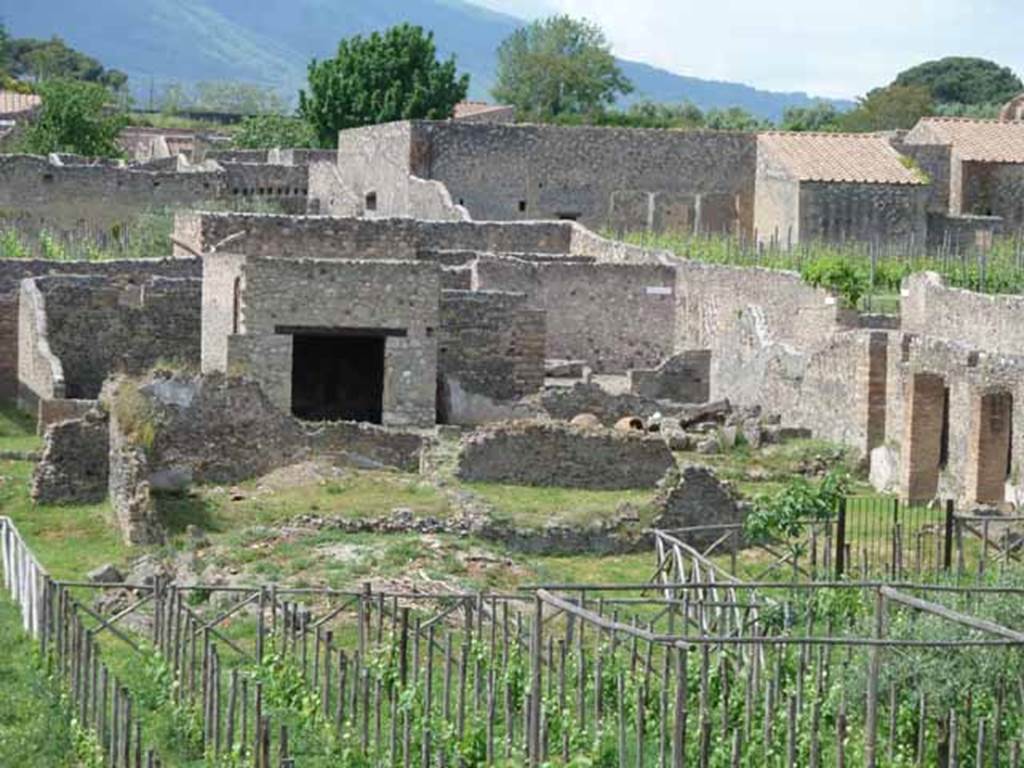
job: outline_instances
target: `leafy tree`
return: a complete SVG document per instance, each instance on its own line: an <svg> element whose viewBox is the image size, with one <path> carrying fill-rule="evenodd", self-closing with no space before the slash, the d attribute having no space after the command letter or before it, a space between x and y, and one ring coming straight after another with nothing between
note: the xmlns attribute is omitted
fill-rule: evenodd
<svg viewBox="0 0 1024 768"><path fill-rule="evenodd" d="M905 86L917 86L927 89L933 101L940 104L984 105L1004 103L1024 90L1024 83L1011 69L985 59L965 57L948 57L942 59L926 62L900 73L894 81L894 85Z"/></svg>
<svg viewBox="0 0 1024 768"><path fill-rule="evenodd" d="M0 78L4 78L8 76L11 62L10 55L10 36L4 24L0 20Z"/></svg>
<svg viewBox="0 0 1024 768"><path fill-rule="evenodd" d="M773 128L771 121L757 117L748 111L740 107L732 107L727 109L713 109L705 113L704 123L706 128L714 130L743 131L758 131Z"/></svg>
<svg viewBox="0 0 1024 768"><path fill-rule="evenodd" d="M424 31L421 27L402 24L368 37L356 36L340 41L336 58L310 62L308 73L308 90L300 91L299 114L315 129L319 145L327 147L336 145L338 132L343 129L403 119L444 119L451 116L455 105L466 97L470 76L457 74L454 57L439 62L432 33Z"/></svg>
<svg viewBox="0 0 1024 768"><path fill-rule="evenodd" d="M71 48L59 37L55 36L49 40L22 38L11 39L7 45L11 76L29 78L39 81L56 78L78 80L95 83L114 90L120 90L127 82L127 75L115 69L107 69L95 59Z"/></svg>
<svg viewBox="0 0 1024 768"><path fill-rule="evenodd" d="M839 131L840 113L832 103L820 101L810 106L804 107L790 107L785 110L780 128L787 131L809 132L834 131Z"/></svg>
<svg viewBox="0 0 1024 768"><path fill-rule="evenodd" d="M530 24L516 31L501 44L498 50L497 81L492 93L498 101L513 105L523 114L540 119L551 119L564 114L593 114L615 102L617 95L632 92L632 85L618 67L602 30L594 24L565 15L556 15Z"/></svg>
<svg viewBox="0 0 1024 768"><path fill-rule="evenodd" d="M282 114L285 109L285 104L279 93L274 88L250 83L218 81L214 82L198 82L195 87L195 97L192 102L194 107L201 110L249 115Z"/></svg>
<svg viewBox="0 0 1024 768"><path fill-rule="evenodd" d="M37 117L29 126L23 139L25 150L37 154L62 152L94 156L116 156L121 154L115 139L125 122L122 114L111 114L107 109L110 92L99 84L63 79L54 79L43 82L38 89L42 99L42 105Z"/></svg>
<svg viewBox="0 0 1024 768"><path fill-rule="evenodd" d="M841 128L848 131L863 132L912 128L921 117L933 114L934 104L929 89L919 85L894 85L872 90L864 98L860 99L856 108L842 116L839 122Z"/></svg>
<svg viewBox="0 0 1024 768"><path fill-rule="evenodd" d="M316 134L310 125L302 119L280 115L263 115L246 118L242 123L234 138L236 145L241 148L253 149L311 147L316 145Z"/></svg>

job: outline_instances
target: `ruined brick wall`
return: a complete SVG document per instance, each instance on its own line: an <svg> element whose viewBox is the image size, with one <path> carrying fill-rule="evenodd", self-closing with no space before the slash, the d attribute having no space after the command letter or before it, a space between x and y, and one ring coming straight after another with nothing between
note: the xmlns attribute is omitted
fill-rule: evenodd
<svg viewBox="0 0 1024 768"><path fill-rule="evenodd" d="M201 281L194 279L151 277L140 280L122 276L69 276L37 277L23 285L22 298L31 288L38 291L45 320L45 342L63 369L64 391L55 396L90 399L98 396L104 380L114 372L140 373L159 361L195 367L199 362ZM31 328L21 328L22 337L30 340ZM35 325L34 318L25 318L28 323ZM44 339L36 338L36 343L41 346Z"/></svg>
<svg viewBox="0 0 1024 768"><path fill-rule="evenodd" d="M1003 218L1005 231L1016 232L1024 228L1024 164L965 162L962 167L962 212L968 214L998 216Z"/></svg>
<svg viewBox="0 0 1024 768"><path fill-rule="evenodd" d="M217 252L203 257L201 320L201 370L205 373L228 373L228 336L238 333L241 320L241 305L243 284L242 267L245 257L237 254Z"/></svg>
<svg viewBox="0 0 1024 768"><path fill-rule="evenodd" d="M228 367L253 376L261 384L270 400L285 412L291 411L291 337L283 329L301 327L328 329L364 329L390 333L386 340L383 414L384 424L402 426L429 426L435 422L437 366L437 333L439 328L440 270L436 264L421 262L246 258L241 267L242 285L240 304L239 334L228 337Z"/></svg>
<svg viewBox="0 0 1024 768"><path fill-rule="evenodd" d="M412 158L412 123L400 122L340 131L337 158L338 168L344 181L360 202L360 214L364 211L368 197L375 203L375 209L369 214L381 216L408 216L410 179Z"/></svg>
<svg viewBox="0 0 1024 768"><path fill-rule="evenodd" d="M866 343L860 334L850 334L857 327L857 314L844 309L828 293L805 284L796 273L754 268L741 268L682 261L677 264L676 300L677 304L676 350L705 349L711 352L711 399L727 398L739 405L759 405L768 413L780 414L793 425L812 426L819 435L865 448L867 443L865 420L858 402L865 388L857 384L857 373Z"/></svg>
<svg viewBox="0 0 1024 768"><path fill-rule="evenodd" d="M948 287L940 276L934 273L920 273L910 276L904 283L901 304L902 330L907 333L944 339L963 344L973 349L1016 355L1024 354L1024 297L1016 295L989 295Z"/></svg>
<svg viewBox="0 0 1024 768"><path fill-rule="evenodd" d="M926 207L929 212L946 213L950 211L950 204L952 177L952 147L948 145L908 144L898 140L892 142L894 149L902 155L912 158L917 167L927 175L930 181L928 201Z"/></svg>
<svg viewBox="0 0 1024 768"><path fill-rule="evenodd" d="M986 353L956 342L907 334L890 333L886 449L894 455L899 472L891 487L903 497L924 500L953 497L960 505L1006 501L1020 504L1024 499L1022 472L1024 468L1024 435L1018 425L1024 424L1024 356ZM991 416L981 408L986 397L1006 397L1009 417L1001 426L1003 443L993 451L993 443L998 436L993 433ZM943 398L948 398L945 447L942 443Z"/></svg>
<svg viewBox="0 0 1024 768"><path fill-rule="evenodd" d="M458 459L457 476L466 481L507 483L521 485L600 489L653 488L676 463L664 440L640 434L603 429L584 429L556 423L534 422L496 423L479 429L463 438Z"/></svg>
<svg viewBox="0 0 1024 768"><path fill-rule="evenodd" d="M927 185L899 185L802 182L800 187L798 239L805 242L844 242L849 241L911 243L919 247L926 242L926 206L929 193Z"/></svg>
<svg viewBox="0 0 1024 768"><path fill-rule="evenodd" d="M609 226L621 230L693 231L747 233L752 230L756 143L754 134L693 131L672 131L531 125L471 124L455 122L418 122L411 124L409 167L414 175L444 182L456 204L465 206L474 220L506 220L573 218L594 229ZM406 129L388 126L385 130L399 133L403 142L393 153L405 159ZM379 147L397 139L389 135L378 136Z"/></svg>
<svg viewBox="0 0 1024 768"><path fill-rule="evenodd" d="M198 277L201 273L201 265L198 259L174 259L90 261L69 261L0 259L0 400L14 400L18 391L18 356L19 296L21 279L45 275L72 274L127 275L139 277L150 275L161 275L169 277Z"/></svg>
<svg viewBox="0 0 1024 768"><path fill-rule="evenodd" d="M756 182L755 203L754 236L757 242L768 243L786 248L800 241L800 183L761 166L762 161L759 157L759 168Z"/></svg>
<svg viewBox="0 0 1024 768"><path fill-rule="evenodd" d="M615 264L580 262L481 258L476 261L474 287L481 290L501 290L525 293L532 304L545 311L547 316L547 357L586 360L597 373L623 373L630 368L651 368L673 352L673 330L675 326L675 271L672 266L657 264Z"/></svg>
<svg viewBox="0 0 1024 768"><path fill-rule="evenodd" d="M245 163L225 163L221 164L226 174L225 185L225 195L236 201L244 200L251 201L256 200L280 209L283 213L302 214L306 213L310 170L308 165L296 165Z"/></svg>
<svg viewBox="0 0 1024 768"><path fill-rule="evenodd" d="M544 384L545 338L546 319L544 310L532 308L524 294L490 291L458 291L446 290L442 292L438 357L438 376L444 395L441 409L449 422L463 423L458 413L460 401L476 395L494 401L512 400L538 391Z"/></svg>
<svg viewBox="0 0 1024 768"><path fill-rule="evenodd" d="M309 208L311 212L332 216L359 216L362 210L362 202L341 177L336 162L315 162L310 164L308 172L309 194Z"/></svg>
<svg viewBox="0 0 1024 768"><path fill-rule="evenodd" d="M1004 232L1004 223L1002 218L993 216L957 215L936 212L927 214L927 247L929 251L939 251L949 254L964 254L979 250L985 251L991 249L995 236Z"/></svg>
<svg viewBox="0 0 1024 768"><path fill-rule="evenodd" d="M17 223L23 229L46 229L54 233L107 232L122 227L142 211L199 204L224 197L227 189L225 172L183 173L122 168L105 165L56 165L41 157L21 155L0 156L0 217Z"/></svg>
<svg viewBox="0 0 1024 768"><path fill-rule="evenodd" d="M380 220L323 216L291 216L239 213L179 212L175 220L175 237L200 251L206 250L231 235L241 232L246 236L228 246L228 250L258 257L345 259L415 259L418 251L432 249L561 254L568 253L573 235L571 222L464 222L418 221L410 219L390 219ZM178 254L183 256L183 249L175 248Z"/></svg>

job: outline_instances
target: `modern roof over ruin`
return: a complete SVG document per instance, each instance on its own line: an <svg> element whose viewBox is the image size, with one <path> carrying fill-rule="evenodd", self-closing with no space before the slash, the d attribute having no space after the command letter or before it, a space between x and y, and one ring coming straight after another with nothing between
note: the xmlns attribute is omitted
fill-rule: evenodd
<svg viewBox="0 0 1024 768"><path fill-rule="evenodd" d="M928 117L921 119L905 138L907 144L928 144L951 145L960 160L969 162L1024 163L1024 121L1007 121L964 118Z"/></svg>
<svg viewBox="0 0 1024 768"><path fill-rule="evenodd" d="M877 134L769 132L758 135L759 153L764 153L771 162L791 178L800 181L879 184L914 185L927 183L920 173L916 172L891 145L885 136Z"/></svg>

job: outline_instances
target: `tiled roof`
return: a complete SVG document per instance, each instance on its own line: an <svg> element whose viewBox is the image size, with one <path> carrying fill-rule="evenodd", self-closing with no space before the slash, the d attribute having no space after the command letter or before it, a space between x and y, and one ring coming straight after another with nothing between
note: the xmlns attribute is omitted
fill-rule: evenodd
<svg viewBox="0 0 1024 768"><path fill-rule="evenodd" d="M958 118L929 117L922 119L906 137L906 142L910 144L935 144L952 145L960 160L978 162L1024 163L1024 121L1007 121Z"/></svg>
<svg viewBox="0 0 1024 768"><path fill-rule="evenodd" d="M40 106L41 102L41 98L35 94L24 94L13 91L4 90L0 90L0 115L15 115L28 112Z"/></svg>
<svg viewBox="0 0 1024 768"><path fill-rule="evenodd" d="M792 178L802 181L911 185L926 183L922 176L906 166L900 154L893 149L886 137L876 134L805 133L797 132L769 132L760 134L758 138L759 153L765 153L766 158Z"/></svg>

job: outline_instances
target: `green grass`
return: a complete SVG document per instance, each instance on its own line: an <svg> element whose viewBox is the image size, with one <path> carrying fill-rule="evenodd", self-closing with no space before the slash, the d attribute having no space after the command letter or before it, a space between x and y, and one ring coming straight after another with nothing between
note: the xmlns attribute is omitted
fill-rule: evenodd
<svg viewBox="0 0 1024 768"><path fill-rule="evenodd" d="M70 768L77 764L73 751L73 742L68 715L61 701L61 689L46 671L34 643L22 630L20 613L5 595L0 595L0 700L0 764L6 768Z"/></svg>
<svg viewBox="0 0 1024 768"><path fill-rule="evenodd" d="M16 408L6 405L0 405L0 450L13 451L34 451L40 449L42 445L42 440L36 433L34 419Z"/></svg>
<svg viewBox="0 0 1024 768"><path fill-rule="evenodd" d="M818 266L828 262L849 263L867 288L866 294L879 298L885 309L872 307L873 311L898 310L898 298L901 281L911 273L933 271L943 275L952 286L989 293L1024 293L1024 270L1020 262L1021 243L1014 237L998 237L989 253L971 252L960 254L926 254L920 246L900 244L873 250L865 243L830 244L820 243L801 243L788 250L773 248L759 249L724 236L697 236L674 233L633 232L623 238L628 242L645 247L672 251L682 257L713 263L738 266L752 266L795 271L808 276ZM865 309L863 299L859 306Z"/></svg>
<svg viewBox="0 0 1024 768"><path fill-rule="evenodd" d="M614 517L623 505L629 505L640 513L641 520L649 522L653 517L653 511L650 506L654 493L646 490L620 490L612 491L503 485L486 483L471 483L465 487L495 507L496 516L523 528L541 528L550 523L573 525L588 525Z"/></svg>

